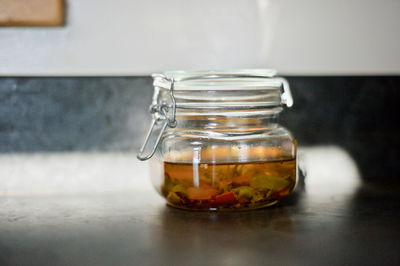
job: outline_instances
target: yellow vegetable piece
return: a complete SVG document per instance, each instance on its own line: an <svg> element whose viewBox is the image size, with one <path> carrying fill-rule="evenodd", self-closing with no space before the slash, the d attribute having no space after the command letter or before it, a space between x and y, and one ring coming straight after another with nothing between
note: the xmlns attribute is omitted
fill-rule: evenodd
<svg viewBox="0 0 400 266"><path fill-rule="evenodd" d="M240 187L239 187L232 189L232 192L239 198L244 198L248 199L253 197L257 192L256 190L248 186L242 186Z"/></svg>
<svg viewBox="0 0 400 266"><path fill-rule="evenodd" d="M162 184L162 189L163 193L167 194L173 187L175 184L169 179L165 179L165 181L163 185Z"/></svg>
<svg viewBox="0 0 400 266"><path fill-rule="evenodd" d="M289 184L288 180L272 176L268 176L264 174L260 174L250 179L250 186L255 189L261 191L266 191L271 190L278 191L283 189L287 187Z"/></svg>
<svg viewBox="0 0 400 266"><path fill-rule="evenodd" d="M178 185L173 186L170 191L175 193L179 192L181 193L185 193L186 189L186 187L185 186L181 184L176 184Z"/></svg>
<svg viewBox="0 0 400 266"><path fill-rule="evenodd" d="M247 186L243 186L239 187L232 189L232 191L238 199L241 198L245 199L247 200L252 199L252 201L259 201L263 199L264 199L264 197L263 193L260 192L251 187Z"/></svg>
<svg viewBox="0 0 400 266"><path fill-rule="evenodd" d="M170 192L167 197L167 200L174 204L179 204L181 202L180 198L176 193L172 192Z"/></svg>
<svg viewBox="0 0 400 266"><path fill-rule="evenodd" d="M255 193L253 198L252 199L253 202L255 202L265 199L269 198L269 197L271 193L271 189L268 193L267 191L267 196L266 196L262 193L258 191L255 192L257 193Z"/></svg>

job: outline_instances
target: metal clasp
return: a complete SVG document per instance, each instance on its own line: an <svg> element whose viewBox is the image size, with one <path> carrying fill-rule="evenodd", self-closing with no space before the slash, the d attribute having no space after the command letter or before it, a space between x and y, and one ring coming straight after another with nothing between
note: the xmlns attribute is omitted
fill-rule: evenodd
<svg viewBox="0 0 400 266"><path fill-rule="evenodd" d="M158 103L158 99L160 91L160 88L156 87L157 90L153 97L152 105L150 107L150 112L152 115L152 120L151 125L148 131L144 142L137 156L138 159L143 161L151 158L154 154L158 146L167 127L171 128L175 128L177 124L176 119L176 101L174 95L174 78L169 78L161 74L154 74L152 77L155 79L154 84L158 80L168 81L170 84L169 90L169 94L171 98L172 104L169 104L164 102L160 104ZM161 124L160 131L150 151L147 155L143 155L148 144L152 134L155 132L155 127ZM168 110L172 109L171 115L168 115Z"/></svg>
<svg viewBox="0 0 400 266"><path fill-rule="evenodd" d="M281 102L287 106L288 107L294 106L293 105L293 100L290 88L288 81L284 78L280 77L275 77L275 79L280 81L282 84L283 92L281 95Z"/></svg>

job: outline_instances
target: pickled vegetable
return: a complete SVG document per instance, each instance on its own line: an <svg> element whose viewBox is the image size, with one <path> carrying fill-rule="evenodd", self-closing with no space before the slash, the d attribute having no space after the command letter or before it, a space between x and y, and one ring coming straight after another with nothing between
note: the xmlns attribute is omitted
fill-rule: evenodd
<svg viewBox="0 0 400 266"><path fill-rule="evenodd" d="M229 163L203 163L197 164L164 162L164 181L160 191L166 198L169 205L181 208L203 210L248 209L265 207L274 204L279 200L288 195L294 188L296 181L296 159L285 159L287 160Z"/></svg>

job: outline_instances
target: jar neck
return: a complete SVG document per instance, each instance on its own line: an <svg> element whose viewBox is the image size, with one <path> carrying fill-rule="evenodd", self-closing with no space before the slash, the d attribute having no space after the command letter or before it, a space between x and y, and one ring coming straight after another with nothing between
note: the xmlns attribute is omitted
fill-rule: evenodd
<svg viewBox="0 0 400 266"><path fill-rule="evenodd" d="M198 130L225 131L240 131L265 130L274 127L278 124L279 112L272 112L272 113L260 115L249 114L236 116L222 116L213 114L193 115L181 115L178 113L176 117L177 119L177 130Z"/></svg>

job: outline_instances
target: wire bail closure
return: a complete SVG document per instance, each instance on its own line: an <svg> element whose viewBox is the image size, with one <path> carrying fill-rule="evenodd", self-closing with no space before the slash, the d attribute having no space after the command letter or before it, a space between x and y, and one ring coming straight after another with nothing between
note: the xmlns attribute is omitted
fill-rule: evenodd
<svg viewBox="0 0 400 266"><path fill-rule="evenodd" d="M153 100L150 108L150 112L152 115L152 120L151 125L148 131L144 142L137 156L138 159L142 161L150 159L154 154L161 140L163 134L167 127L175 128L177 124L175 116L176 114L176 101L174 95L174 78L169 78L164 75L160 74L155 74L151 76L156 80L161 79L170 82L169 93L171 98L172 104L164 103L158 104L159 89L157 86L153 96ZM151 136L155 127L161 123L161 128L156 140L149 154L145 155L144 156L144 152L149 142ZM169 109L172 109L172 115L168 116Z"/></svg>
<svg viewBox="0 0 400 266"><path fill-rule="evenodd" d="M282 84L283 93L281 95L281 103L284 104L289 108L293 106L293 99L290 88L289 83L285 78L279 77L275 77L276 80L279 80Z"/></svg>

